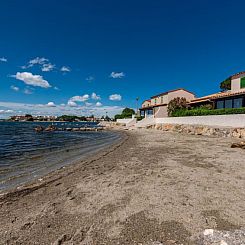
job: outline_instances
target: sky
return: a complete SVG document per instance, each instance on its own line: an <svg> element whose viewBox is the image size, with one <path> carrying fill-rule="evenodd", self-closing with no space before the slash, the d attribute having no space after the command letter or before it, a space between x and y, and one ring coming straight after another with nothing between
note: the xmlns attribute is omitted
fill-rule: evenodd
<svg viewBox="0 0 245 245"><path fill-rule="evenodd" d="M23 114L28 113L46 115L58 115L65 114L102 116L107 113L111 116L119 112L126 107L136 108L136 98L139 97L140 102L164 91L179 88L185 88L195 93L197 97L202 96L219 91L219 83L232 74L245 70L245 34L244 30L245 22L244 13L245 1L209 0L188 0L184 1L176 0L104 0L51 0L1 0L0 5L0 117L4 118L14 114Z"/></svg>

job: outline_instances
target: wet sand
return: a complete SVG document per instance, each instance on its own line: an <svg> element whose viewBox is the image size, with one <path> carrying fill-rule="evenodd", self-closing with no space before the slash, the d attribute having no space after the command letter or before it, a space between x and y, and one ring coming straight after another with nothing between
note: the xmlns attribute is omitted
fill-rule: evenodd
<svg viewBox="0 0 245 245"><path fill-rule="evenodd" d="M233 149L229 147L235 139L188 135L151 130L136 130L127 132L122 142L80 163L55 172L38 182L0 197L0 244L142 244L147 245L160 244L195 244L195 236L207 228L214 228L218 230L234 230L245 226L245 151L241 149Z"/></svg>

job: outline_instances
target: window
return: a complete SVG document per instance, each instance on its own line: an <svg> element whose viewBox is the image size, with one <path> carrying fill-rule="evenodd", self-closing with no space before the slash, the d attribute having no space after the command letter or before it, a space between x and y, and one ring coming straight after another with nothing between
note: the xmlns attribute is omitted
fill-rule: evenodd
<svg viewBox="0 0 245 245"><path fill-rule="evenodd" d="M236 98L234 99L234 103L233 107L236 108L241 108L243 105L243 98Z"/></svg>
<svg viewBox="0 0 245 245"><path fill-rule="evenodd" d="M153 115L153 111L154 110L151 109L147 110L147 115Z"/></svg>
<svg viewBox="0 0 245 245"><path fill-rule="evenodd" d="M155 105L157 103L157 99L155 97Z"/></svg>
<svg viewBox="0 0 245 245"><path fill-rule="evenodd" d="M224 101L223 100L219 100L218 102L217 100L216 107L218 109L223 109L224 107Z"/></svg>
<svg viewBox="0 0 245 245"><path fill-rule="evenodd" d="M161 104L163 104L163 95L161 98Z"/></svg>
<svg viewBox="0 0 245 245"><path fill-rule="evenodd" d="M244 77L240 79L240 88L245 88L245 77Z"/></svg>
<svg viewBox="0 0 245 245"><path fill-rule="evenodd" d="M232 99L226 99L225 102L225 108L232 108Z"/></svg>

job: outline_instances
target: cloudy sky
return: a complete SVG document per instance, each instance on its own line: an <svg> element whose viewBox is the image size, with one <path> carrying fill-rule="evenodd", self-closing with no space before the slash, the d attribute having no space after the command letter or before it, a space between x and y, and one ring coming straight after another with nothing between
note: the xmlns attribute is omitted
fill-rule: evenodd
<svg viewBox="0 0 245 245"><path fill-rule="evenodd" d="M13 114L22 114L26 113L55 115L66 114L89 115L105 115L106 111L110 115L120 112L126 106L136 108L135 98L139 97L141 101L161 92L181 87L185 88L195 93L199 96L219 91L219 83L231 74L244 70L245 36L243 29L245 22L243 17L244 1L238 1L211 0L201 1L188 0L184 1L147 0L102 1L98 0L82 1L55 0L51 1L14 0L10 1L4 0L0 2L0 117L7 117Z"/></svg>

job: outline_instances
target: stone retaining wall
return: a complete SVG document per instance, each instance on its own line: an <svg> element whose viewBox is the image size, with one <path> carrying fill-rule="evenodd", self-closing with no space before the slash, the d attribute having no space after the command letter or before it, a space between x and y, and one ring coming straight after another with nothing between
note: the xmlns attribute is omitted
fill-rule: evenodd
<svg viewBox="0 0 245 245"><path fill-rule="evenodd" d="M227 127L240 128L244 128L245 126L245 114L234 114L232 115L216 115L196 116L176 117L155 118L155 124L175 124L194 125L203 125L211 127Z"/></svg>
<svg viewBox="0 0 245 245"><path fill-rule="evenodd" d="M165 131L176 132L197 135L215 136L222 137L230 137L241 138L245 138L245 128L226 128L214 127L197 125L193 125L175 124L157 124L155 125L151 125L146 127L148 128L155 129Z"/></svg>

